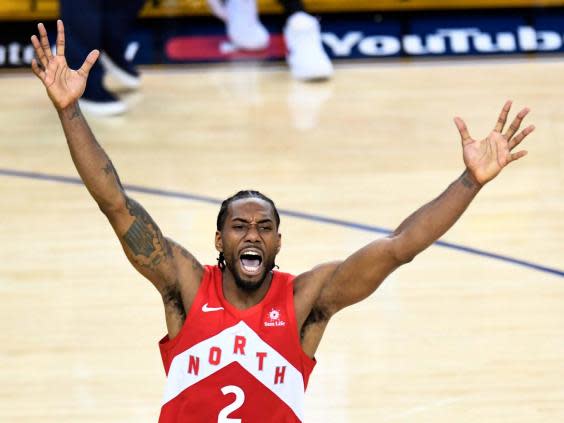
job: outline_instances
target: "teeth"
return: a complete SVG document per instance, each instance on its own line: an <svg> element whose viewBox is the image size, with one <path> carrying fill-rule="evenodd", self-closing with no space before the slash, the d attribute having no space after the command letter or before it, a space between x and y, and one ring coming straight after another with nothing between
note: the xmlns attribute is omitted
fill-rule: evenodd
<svg viewBox="0 0 564 423"><path fill-rule="evenodd" d="M257 273L261 267L262 255L259 251L247 249L242 251L240 255L241 264L244 271L253 274Z"/></svg>
<svg viewBox="0 0 564 423"><path fill-rule="evenodd" d="M254 267L248 266L243 265L243 268L247 271L251 272L255 272L259 267L259 266Z"/></svg>
<svg viewBox="0 0 564 423"><path fill-rule="evenodd" d="M259 252L251 250L245 250L240 253L240 257L246 256L249 257L257 258L261 260L262 260L262 254L259 253Z"/></svg>
<svg viewBox="0 0 564 423"><path fill-rule="evenodd" d="M260 266L261 265L254 266L250 265L246 265L243 263L242 262L242 266L244 270L245 271L249 273L255 273L259 270Z"/></svg>

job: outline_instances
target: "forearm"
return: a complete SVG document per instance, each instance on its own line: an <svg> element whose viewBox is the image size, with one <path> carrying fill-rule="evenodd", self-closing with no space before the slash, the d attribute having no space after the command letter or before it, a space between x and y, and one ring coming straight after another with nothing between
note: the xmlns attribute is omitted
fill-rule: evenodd
<svg viewBox="0 0 564 423"><path fill-rule="evenodd" d="M418 254L442 236L459 218L479 191L481 187L467 170L456 180L439 196L419 209L402 222L392 235L398 240L397 254L403 262L409 261Z"/></svg>
<svg viewBox="0 0 564 423"><path fill-rule="evenodd" d="M81 178L90 193L103 211L113 208L124 202L124 191L118 176L108 156L96 140L81 112L77 102L62 110L58 110L59 116L67 141L72 159Z"/></svg>

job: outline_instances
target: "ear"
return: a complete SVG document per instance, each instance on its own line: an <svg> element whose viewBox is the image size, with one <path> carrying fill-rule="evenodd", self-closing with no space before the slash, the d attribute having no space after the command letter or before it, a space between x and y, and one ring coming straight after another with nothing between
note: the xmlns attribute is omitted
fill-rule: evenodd
<svg viewBox="0 0 564 423"><path fill-rule="evenodd" d="M223 252L223 244L222 240L221 233L220 231L216 231L215 238L215 247L218 252Z"/></svg>
<svg viewBox="0 0 564 423"><path fill-rule="evenodd" d="M278 234L277 247L277 254L279 253L281 248L282 242L282 236L279 232Z"/></svg>

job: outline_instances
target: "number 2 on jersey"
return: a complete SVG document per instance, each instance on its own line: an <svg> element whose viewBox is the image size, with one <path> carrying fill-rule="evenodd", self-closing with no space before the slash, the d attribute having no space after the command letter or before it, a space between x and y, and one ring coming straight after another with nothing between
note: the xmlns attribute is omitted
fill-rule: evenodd
<svg viewBox="0 0 564 423"><path fill-rule="evenodd" d="M221 392L225 395L232 393L235 394L235 400L220 411L217 422L220 423L241 423L241 419L228 418L229 414L241 407L243 405L245 398L245 393L240 387L231 385L221 388Z"/></svg>

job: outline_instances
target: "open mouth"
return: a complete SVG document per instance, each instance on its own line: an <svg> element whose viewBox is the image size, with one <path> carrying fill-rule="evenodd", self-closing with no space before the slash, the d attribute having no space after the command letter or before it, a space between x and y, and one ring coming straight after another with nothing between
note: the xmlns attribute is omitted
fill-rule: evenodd
<svg viewBox="0 0 564 423"><path fill-rule="evenodd" d="M260 251L247 249L241 252L240 256L240 260L242 268L244 272L250 275L254 275L259 274L261 269L261 265L263 261L262 253Z"/></svg>

